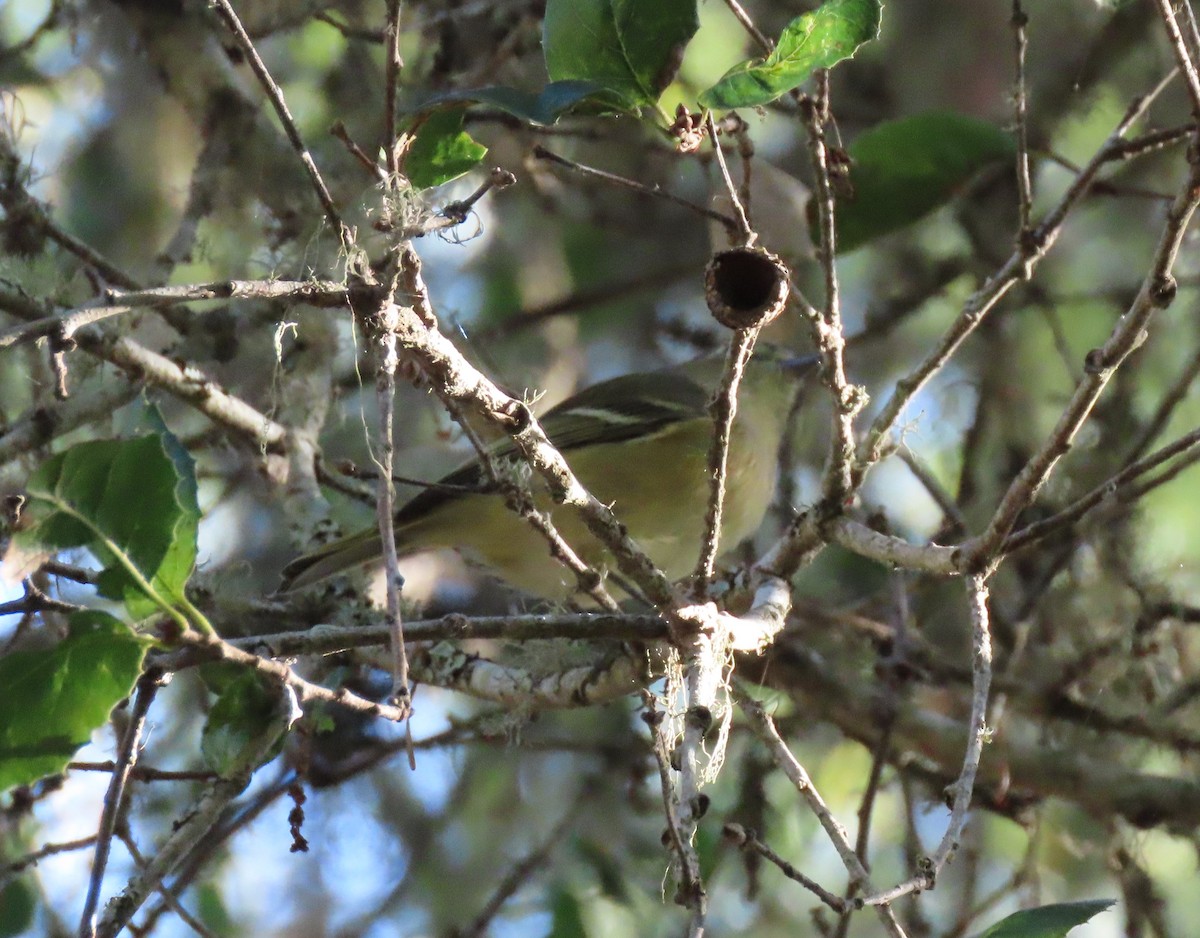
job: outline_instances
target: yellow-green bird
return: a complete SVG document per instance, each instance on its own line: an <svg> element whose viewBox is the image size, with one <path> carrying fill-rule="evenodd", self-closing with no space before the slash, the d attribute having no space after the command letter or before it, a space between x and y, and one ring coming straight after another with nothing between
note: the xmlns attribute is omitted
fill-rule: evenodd
<svg viewBox="0 0 1200 938"><path fill-rule="evenodd" d="M549 410L539 422L587 490L612 509L635 541L670 579L688 575L698 559L710 486L707 456L714 426L708 409L723 373L724 356L714 355L661 371L622 376L588 387ZM395 514L395 540L400 556L431 549L451 548L523 591L546 599L568 599L575 589L575 577L550 557L545 540L488 489L488 476L477 459L463 465L400 507ZM760 345L744 374L731 436L721 546L731 548L758 529L775 490L778 451L798 379L815 365L815 357L790 358L774 346ZM298 558L284 568L282 590L295 590L382 558L380 532L374 525ZM555 525L584 561L601 571L613 568L612 559L572 511L557 507L543 491L534 500L540 509L550 511ZM495 463L518 458L511 440L495 442L489 450Z"/></svg>

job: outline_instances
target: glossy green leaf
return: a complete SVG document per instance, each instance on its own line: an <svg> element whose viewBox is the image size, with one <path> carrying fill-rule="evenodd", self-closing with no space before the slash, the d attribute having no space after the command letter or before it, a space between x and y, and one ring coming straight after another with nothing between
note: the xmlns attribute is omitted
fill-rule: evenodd
<svg viewBox="0 0 1200 938"><path fill-rule="evenodd" d="M13 538L17 552L87 548L104 566L97 583L102 596L122 601L135 620L178 604L195 562L199 513L193 462L172 434L165 431L128 440L84 442L46 461L25 487L29 501L23 517L29 524Z"/></svg>
<svg viewBox="0 0 1200 938"><path fill-rule="evenodd" d="M227 778L252 770L274 755L285 731L293 719L288 692L254 672L247 669L225 685L209 713L201 738L201 752L208 766L220 775Z"/></svg>
<svg viewBox="0 0 1200 938"><path fill-rule="evenodd" d="M443 184L461 176L476 166L486 156L487 148L478 143L463 130L464 111L461 107L434 111L423 118L416 130L416 136L405 157L404 172L413 187L420 190Z"/></svg>
<svg viewBox="0 0 1200 938"><path fill-rule="evenodd" d="M875 238L912 223L955 197L981 169L1014 159L1015 145L1010 135L991 123L949 112L931 112L878 125L855 140L847 150L850 161L848 176L839 186L836 207L837 246L839 253L849 252ZM810 226L816 242L814 205L809 204Z"/></svg>
<svg viewBox="0 0 1200 938"><path fill-rule="evenodd" d="M482 104L494 107L528 122L541 125L551 125L570 109L583 102L602 94L604 90L594 82L579 80L567 80L548 83L538 94L506 86L490 86L474 89L459 89L437 94L424 100L413 110L418 113L452 104Z"/></svg>
<svg viewBox="0 0 1200 938"><path fill-rule="evenodd" d="M786 27L772 52L768 56L747 60L733 67L715 84L700 95L699 105L710 108L728 108L749 107L767 104L801 85L817 69L828 68L853 55L861 45L877 37L880 31L882 0L829 0L816 10L797 17Z"/></svg>
<svg viewBox="0 0 1200 938"><path fill-rule="evenodd" d="M631 109L654 104L675 76L687 45L699 26L696 0L548 0L544 17L543 46L548 72L553 81L581 80L595 83L611 95L613 105Z"/></svg>
<svg viewBox="0 0 1200 938"><path fill-rule="evenodd" d="M1114 904L1113 900L1089 900L1085 901L1049 905L1020 911L995 924L974 938L1065 938L1071 929L1088 921Z"/></svg>
<svg viewBox="0 0 1200 938"><path fill-rule="evenodd" d="M92 732L106 722L113 707L129 694L139 674L149 641L135 635L127 626L105 612L76 612L70 616L68 637L51 649L12 652L0 660L0 761L0 791L62 771L78 749L87 742Z"/></svg>

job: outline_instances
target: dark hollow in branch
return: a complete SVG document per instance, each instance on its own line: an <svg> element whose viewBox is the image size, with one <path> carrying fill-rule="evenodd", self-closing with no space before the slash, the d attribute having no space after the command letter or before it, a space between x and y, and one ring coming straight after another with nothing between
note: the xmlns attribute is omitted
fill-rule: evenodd
<svg viewBox="0 0 1200 938"><path fill-rule="evenodd" d="M707 304L714 317L725 326L736 329L765 325L778 316L785 306L788 293L789 272L779 257L763 249L748 247L719 252L712 257L706 270L705 286Z"/></svg>

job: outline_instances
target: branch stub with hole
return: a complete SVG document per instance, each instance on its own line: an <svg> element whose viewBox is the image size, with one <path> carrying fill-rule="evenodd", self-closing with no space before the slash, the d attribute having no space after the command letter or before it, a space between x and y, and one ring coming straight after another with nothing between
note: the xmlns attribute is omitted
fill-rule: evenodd
<svg viewBox="0 0 1200 938"><path fill-rule="evenodd" d="M713 255L706 269L705 281L706 299L710 311L719 322L733 330L765 325L775 319L783 310L788 296L789 271L781 259L773 253L757 247L743 247L719 252Z"/></svg>

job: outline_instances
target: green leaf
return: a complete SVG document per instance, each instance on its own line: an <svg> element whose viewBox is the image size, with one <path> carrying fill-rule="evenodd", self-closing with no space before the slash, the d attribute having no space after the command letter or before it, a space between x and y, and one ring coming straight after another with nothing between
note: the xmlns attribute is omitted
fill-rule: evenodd
<svg viewBox="0 0 1200 938"><path fill-rule="evenodd" d="M991 123L949 112L931 112L881 124L861 135L849 147L850 166L844 194L839 191L836 208L837 252L849 252L871 240L912 223L950 200L983 168L1014 159L1015 145L1010 135ZM810 230L816 232L815 204L809 203Z"/></svg>
<svg viewBox="0 0 1200 938"><path fill-rule="evenodd" d="M210 768L226 779L252 770L277 754L284 733L294 718L291 705L294 699L277 684L247 669L226 684L209 713L201 738L201 752Z"/></svg>
<svg viewBox="0 0 1200 938"><path fill-rule="evenodd" d="M23 933L32 926L37 899L35 891L26 879L19 878L11 881L0 889L0 938L8 938Z"/></svg>
<svg viewBox="0 0 1200 938"><path fill-rule="evenodd" d="M538 94L506 86L490 86L474 89L458 89L434 95L421 101L412 111L419 113L452 104L484 104L499 109L531 123L550 126L561 116L579 103L603 93L604 89L592 81L566 80L548 83Z"/></svg>
<svg viewBox="0 0 1200 938"><path fill-rule="evenodd" d="M461 176L476 166L487 153L487 148L474 140L463 129L464 110L460 108L436 110L417 120L416 136L406 155L404 166L405 174L415 189L422 190L446 183Z"/></svg>
<svg viewBox="0 0 1200 938"><path fill-rule="evenodd" d="M13 537L17 552L87 547L104 566L97 582L101 595L122 601L134 620L184 604L184 587L194 565L199 512L193 462L172 434L164 432L122 441L96 441L79 444L45 462L31 478L26 489L29 500L23 518L33 523Z"/></svg>
<svg viewBox="0 0 1200 938"><path fill-rule="evenodd" d="M0 791L62 771L95 729L105 724L113 707L129 694L138 676L149 641L139 637L117 619L100 611L74 612L69 619L69 636L52 649L13 652L0 660L0 760Z"/></svg>
<svg viewBox="0 0 1200 938"><path fill-rule="evenodd" d="M709 108L732 108L765 105L803 84L816 69L829 68L852 56L860 46L879 36L882 7L882 0L829 0L819 8L796 18L786 27L773 51L765 57L751 59L734 66L714 85L699 96L699 105Z"/></svg>
<svg viewBox="0 0 1200 938"><path fill-rule="evenodd" d="M1064 938L1070 930L1109 908L1115 903L1111 900L1087 900L1076 902L1048 905L1037 908L1019 911L995 924L975 938Z"/></svg>
<svg viewBox="0 0 1200 938"><path fill-rule="evenodd" d="M557 885L552 888L550 907L552 916L551 926L546 938L587 938L588 932L583 917L583 908L575 894L563 885Z"/></svg>
<svg viewBox="0 0 1200 938"><path fill-rule="evenodd" d="M614 106L631 109L654 104L675 76L687 45L699 26L696 0L548 0L544 19L543 46L548 72L553 81L578 80L592 82L610 93Z"/></svg>
<svg viewBox="0 0 1200 938"><path fill-rule="evenodd" d="M233 935L237 933L234 921L225 903L221 891L211 882L201 882L195 889L196 913L208 930L215 935Z"/></svg>

